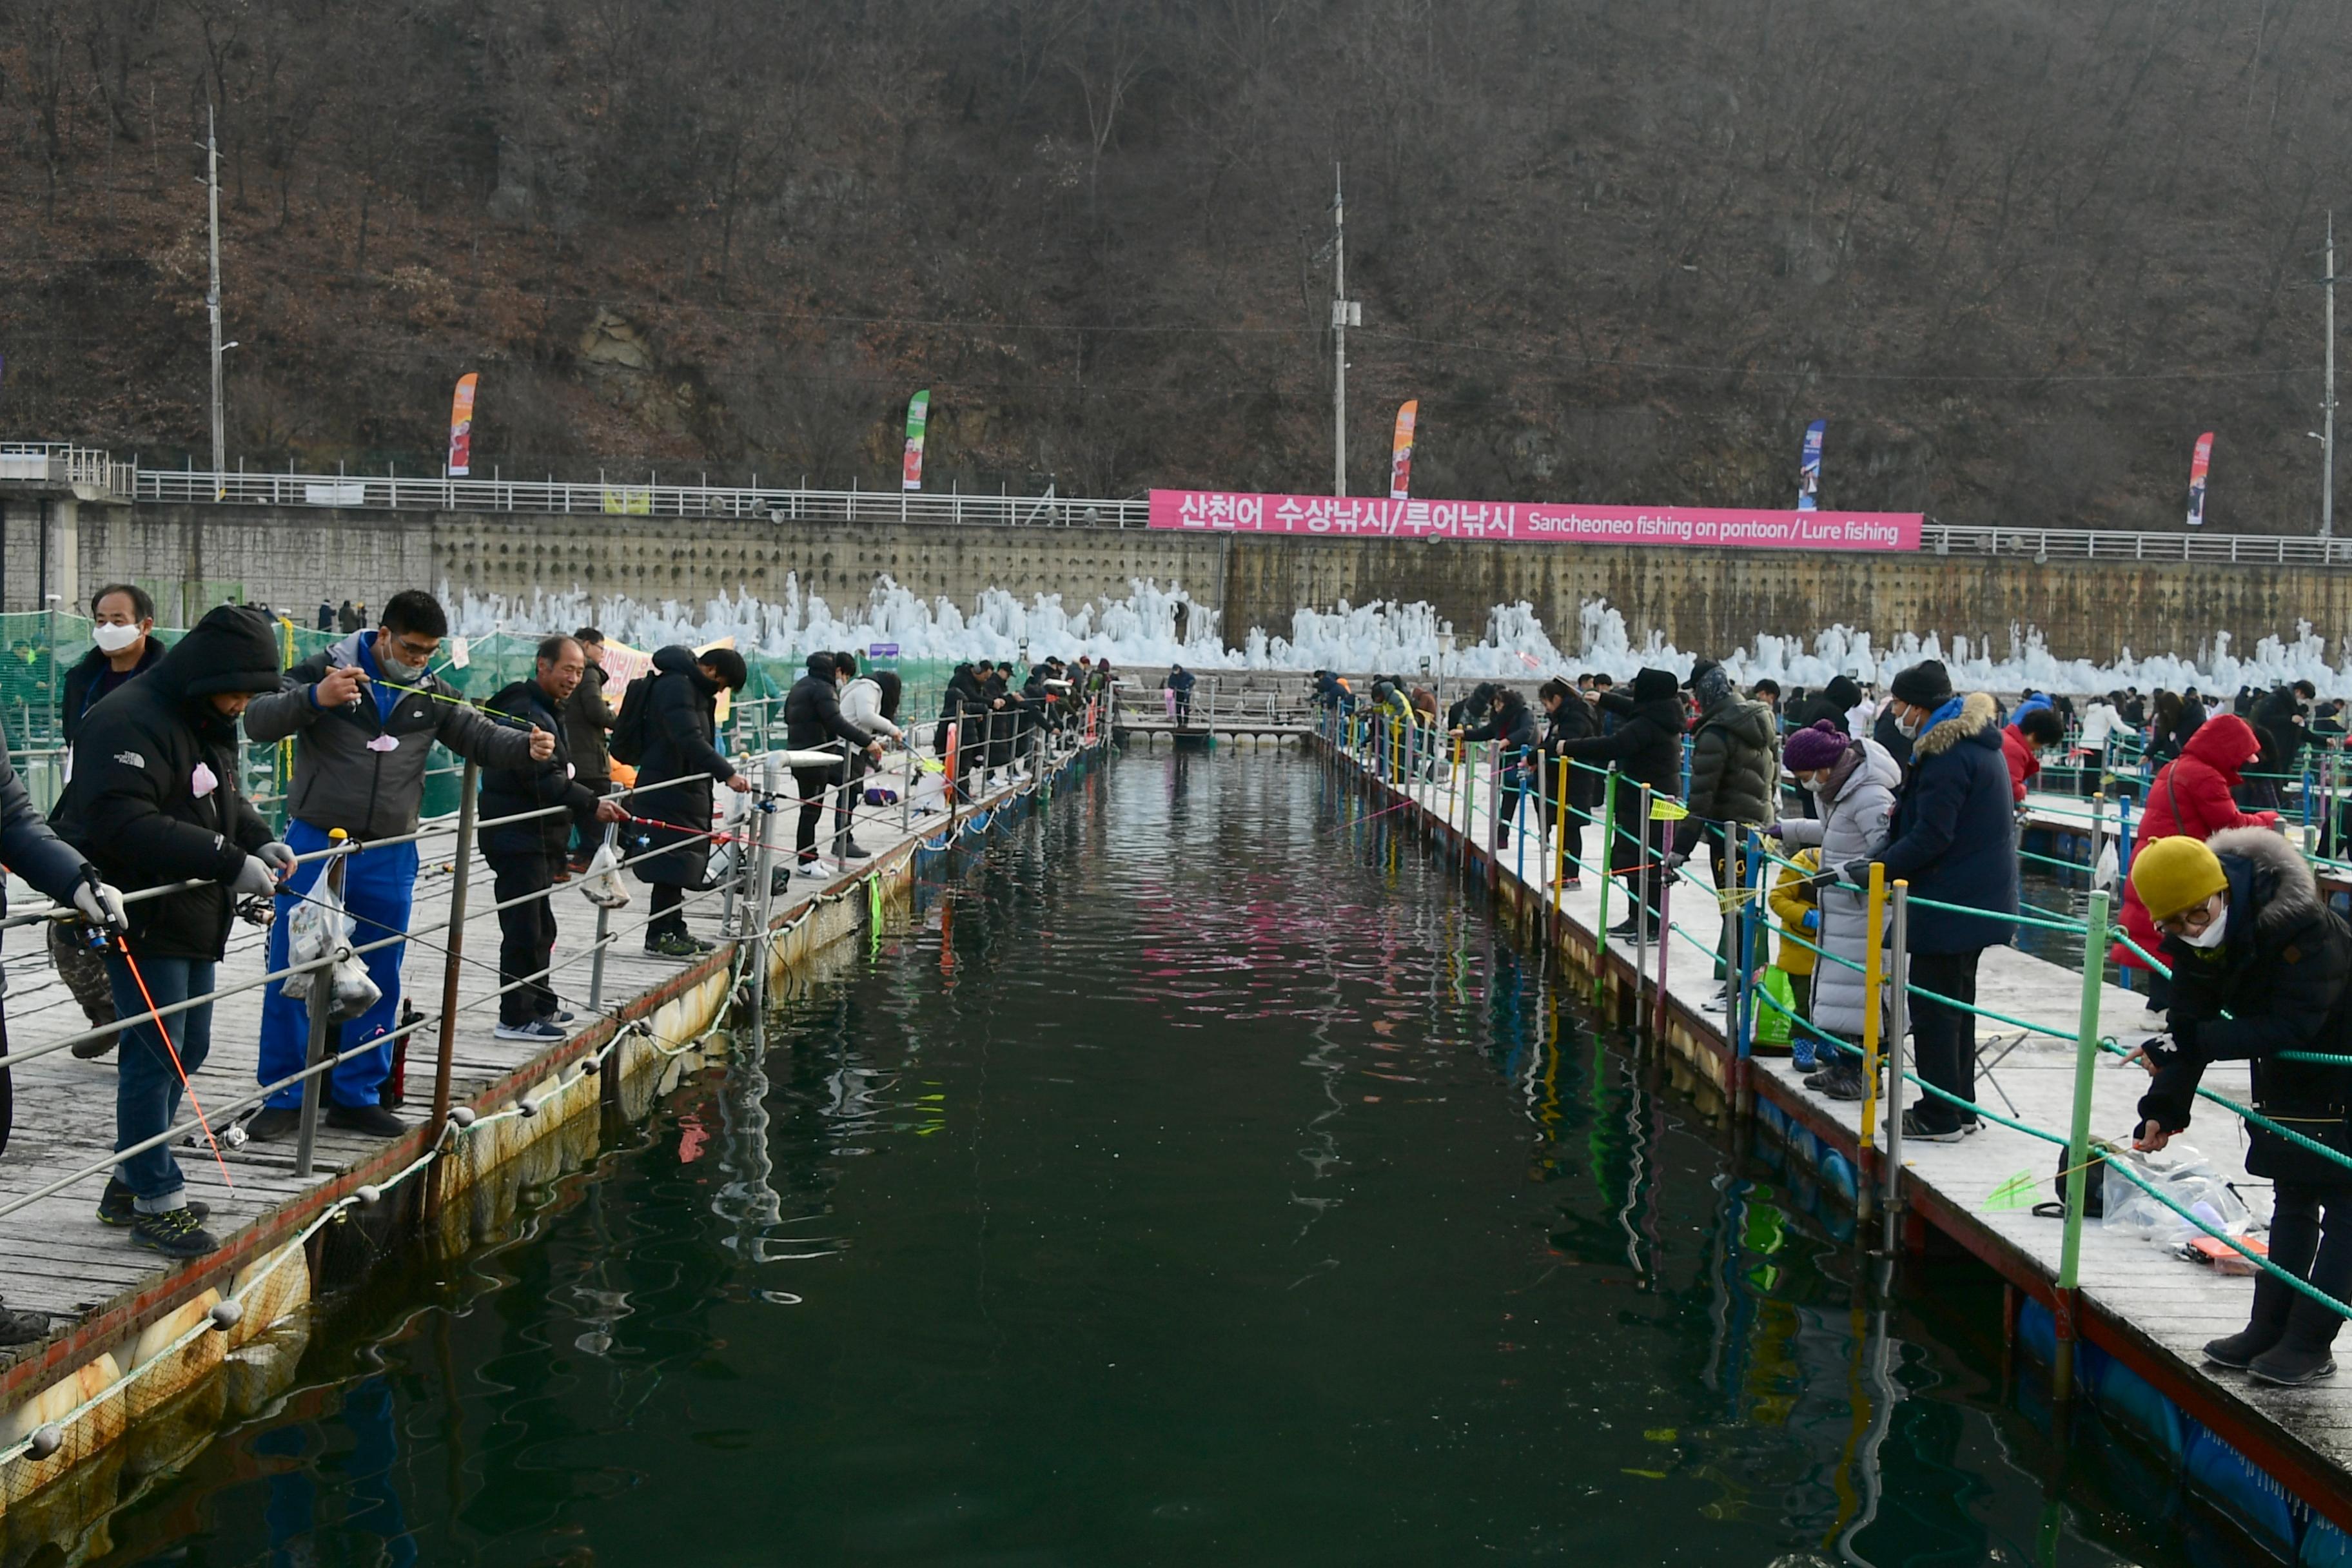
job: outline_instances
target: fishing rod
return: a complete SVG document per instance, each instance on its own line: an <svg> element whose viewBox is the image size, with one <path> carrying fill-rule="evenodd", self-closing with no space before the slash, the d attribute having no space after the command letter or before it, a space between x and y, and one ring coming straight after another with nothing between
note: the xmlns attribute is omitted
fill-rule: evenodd
<svg viewBox="0 0 2352 1568"><path fill-rule="evenodd" d="M218 1142L155 1001L127 942L127 930L110 927L110 933L113 944L132 974L138 989L152 1016L148 1021L153 1025L194 1111L226 1184L233 1192L236 1184L229 1172Z"/></svg>

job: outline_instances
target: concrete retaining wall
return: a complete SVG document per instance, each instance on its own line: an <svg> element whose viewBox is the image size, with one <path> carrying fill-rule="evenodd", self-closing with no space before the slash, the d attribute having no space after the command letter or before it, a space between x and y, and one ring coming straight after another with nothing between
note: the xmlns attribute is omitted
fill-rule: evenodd
<svg viewBox="0 0 2352 1568"><path fill-rule="evenodd" d="M1179 586L1220 613L1226 640L1237 646L1253 627L1287 636L1295 608L1393 598L1433 602L1467 643L1482 636L1490 606L1526 600L1536 606L1561 647L1573 650L1578 606L1606 599L1639 637L1654 630L1685 650L1715 650L1843 623L1885 641L1905 632L1935 633L2003 655L2027 628L2041 630L2053 655L2109 662L2126 652L2198 651L2222 632L2242 650L2266 636L2292 638L2304 620L2333 641L2352 625L2352 573L2306 568L2119 563L2034 564L2030 559L1677 551L1664 549L1213 537L1099 530L1011 529L897 523L407 512L297 508L89 505L53 509L47 587L69 602L94 584L118 577L146 583L172 619L233 593L305 614L323 597L380 604L399 587L421 584L511 595L575 589L694 604L726 591L781 596L787 574L839 611L863 604L879 576L970 610L983 589L1061 593L1068 605L1125 595L1137 578ZM43 591L35 509L22 501L6 506L0 600L7 609L38 609Z"/></svg>

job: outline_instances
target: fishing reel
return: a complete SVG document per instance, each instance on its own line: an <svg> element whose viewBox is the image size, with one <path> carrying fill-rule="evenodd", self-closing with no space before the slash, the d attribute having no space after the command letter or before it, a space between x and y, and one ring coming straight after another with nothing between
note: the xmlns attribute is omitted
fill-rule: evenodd
<svg viewBox="0 0 2352 1568"><path fill-rule="evenodd" d="M235 907L235 913L237 919L252 926L266 929L275 921L275 901L272 896L265 894L255 894L239 900Z"/></svg>

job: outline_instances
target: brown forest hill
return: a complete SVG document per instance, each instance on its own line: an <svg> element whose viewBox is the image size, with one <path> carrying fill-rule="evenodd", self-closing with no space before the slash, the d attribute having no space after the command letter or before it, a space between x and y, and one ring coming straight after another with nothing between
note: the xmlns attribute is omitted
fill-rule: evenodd
<svg viewBox="0 0 2352 1568"><path fill-rule="evenodd" d="M2347 160L2347 12L2315 0L0 0L2 427L175 457L205 440L202 135L206 100L220 106L232 454L257 465L437 461L450 381L482 371L476 460L514 472L632 465L890 485L905 395L933 388L932 479L1120 494L1156 482L1318 489L1329 474L1328 205L1334 160L1348 165L1349 276L1366 326L1349 338L1352 488L1380 486L1395 402L1421 397L1420 494L1788 505L1803 422L1831 420L1825 495L1832 506L1922 509L1948 521L2178 528L2194 435L2218 429L2211 521L2242 531L2306 531L2318 506L2319 237Z"/></svg>

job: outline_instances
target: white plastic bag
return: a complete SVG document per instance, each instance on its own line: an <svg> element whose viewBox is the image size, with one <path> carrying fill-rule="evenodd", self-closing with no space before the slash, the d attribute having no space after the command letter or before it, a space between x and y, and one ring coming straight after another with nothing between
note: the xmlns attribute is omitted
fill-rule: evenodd
<svg viewBox="0 0 2352 1568"><path fill-rule="evenodd" d="M614 845L609 840L597 847L583 880L581 890L591 902L607 910L620 910L628 906L631 896L619 869L619 857Z"/></svg>
<svg viewBox="0 0 2352 1568"><path fill-rule="evenodd" d="M2224 1234L2236 1235L2245 1230L2250 1215L2244 1202L2230 1188L2217 1166L2193 1147L2175 1139L2163 1151L2143 1154L2126 1148L2109 1151L2103 1174L2104 1226L2168 1248L2207 1234L2114 1167L2127 1161L2142 1180L2184 1209Z"/></svg>
<svg viewBox="0 0 2352 1568"><path fill-rule="evenodd" d="M296 901L289 919L289 961L291 965L310 964L340 949L342 956L325 972L330 977L329 1023L341 1022L362 1016L381 999L382 992L352 948L355 926L330 877L322 875L305 897ZM309 1005L314 981L321 971L304 967L282 981L283 994Z"/></svg>

